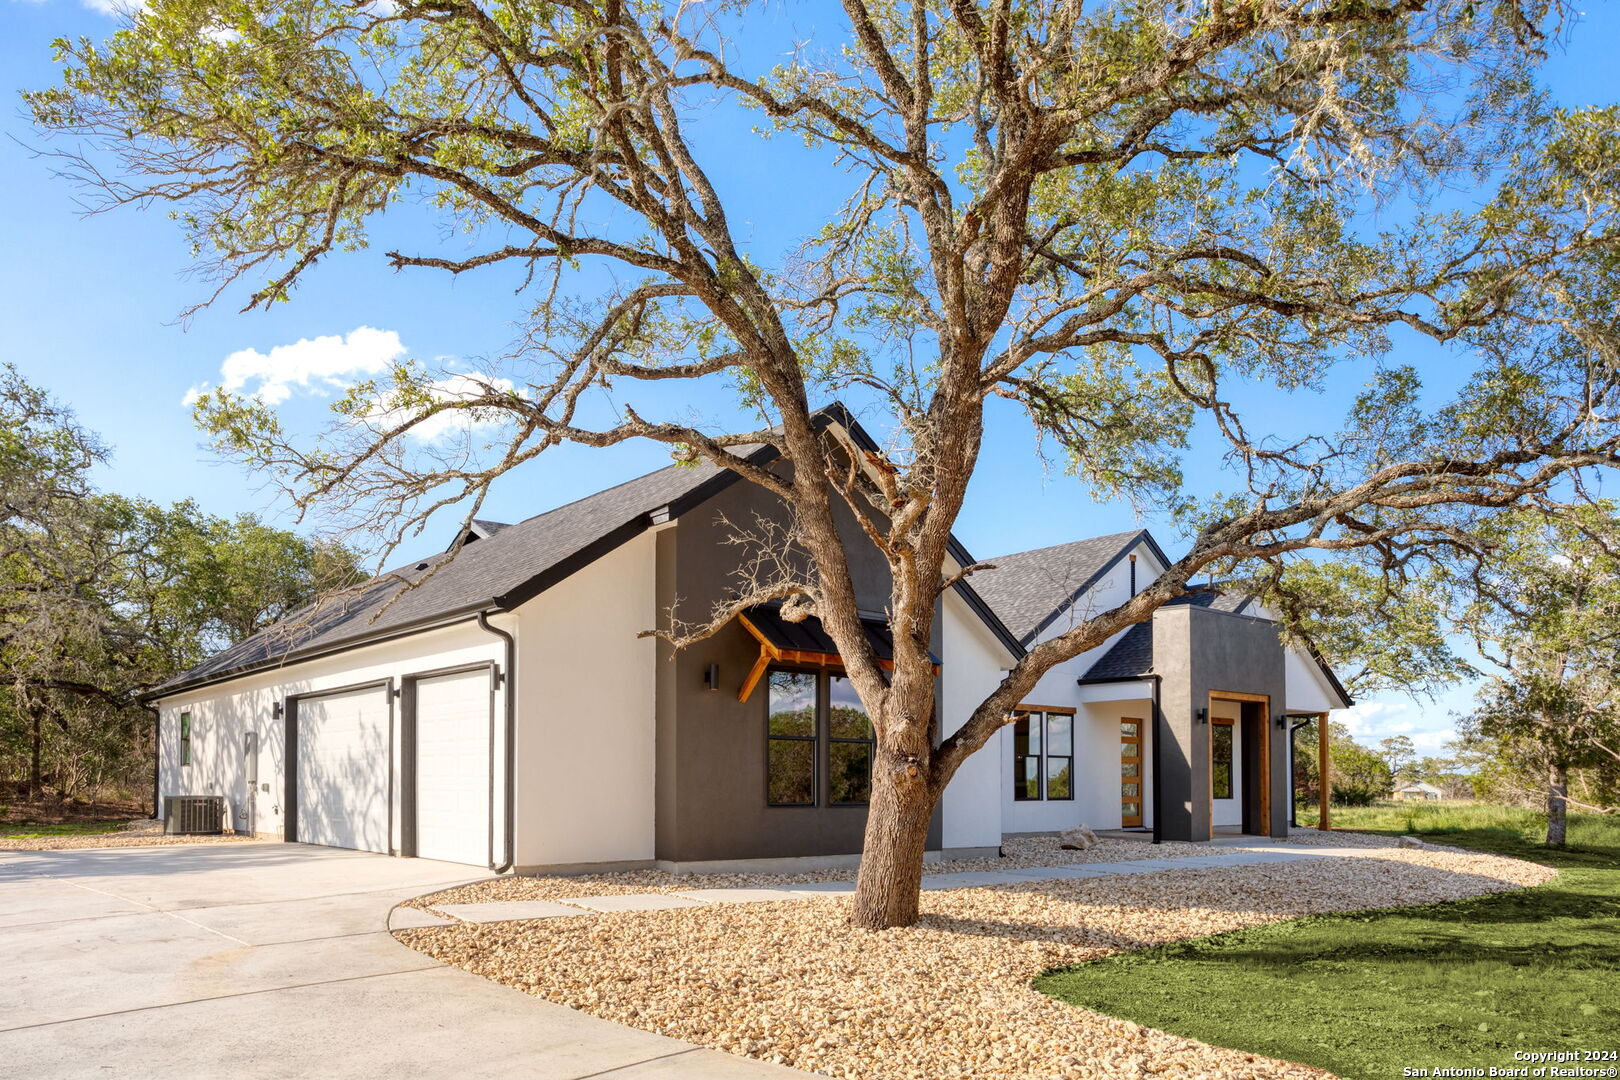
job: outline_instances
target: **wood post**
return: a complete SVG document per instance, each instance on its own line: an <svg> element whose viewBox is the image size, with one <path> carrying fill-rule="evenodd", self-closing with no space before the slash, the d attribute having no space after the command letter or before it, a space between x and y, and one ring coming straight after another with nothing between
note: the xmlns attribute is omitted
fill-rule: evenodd
<svg viewBox="0 0 1620 1080"><path fill-rule="evenodd" d="M1319 744L1318 779L1319 795L1319 817L1318 828L1325 831L1331 828L1330 800L1331 796L1331 763L1330 759L1328 714L1323 712L1318 714Z"/></svg>

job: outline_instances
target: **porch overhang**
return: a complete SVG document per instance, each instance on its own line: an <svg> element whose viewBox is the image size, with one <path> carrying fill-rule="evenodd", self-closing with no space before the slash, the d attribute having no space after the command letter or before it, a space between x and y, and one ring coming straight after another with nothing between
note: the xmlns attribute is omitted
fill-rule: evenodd
<svg viewBox="0 0 1620 1080"><path fill-rule="evenodd" d="M1082 703L1099 703L1117 701L1147 700L1153 698L1153 681L1151 676L1096 680L1078 679L1078 701Z"/></svg>
<svg viewBox="0 0 1620 1080"><path fill-rule="evenodd" d="M843 661L836 644L823 627L819 619L813 616L794 622L782 618L779 604L764 604L750 608L736 616L739 622L760 644L760 653L738 693L738 701L747 701L771 664L793 664L820 667L843 667ZM894 653L892 632L885 621L862 618L862 626L880 666L892 670ZM940 660L930 652L930 657L936 676L940 669Z"/></svg>

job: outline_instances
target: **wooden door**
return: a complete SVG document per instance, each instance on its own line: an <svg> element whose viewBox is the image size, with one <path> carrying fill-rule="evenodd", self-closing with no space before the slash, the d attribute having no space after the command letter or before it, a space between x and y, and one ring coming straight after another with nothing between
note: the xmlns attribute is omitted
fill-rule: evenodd
<svg viewBox="0 0 1620 1080"><path fill-rule="evenodd" d="M1143 823L1143 758L1142 754L1143 722L1136 718L1122 718L1120 723L1121 747L1121 827L1140 827Z"/></svg>

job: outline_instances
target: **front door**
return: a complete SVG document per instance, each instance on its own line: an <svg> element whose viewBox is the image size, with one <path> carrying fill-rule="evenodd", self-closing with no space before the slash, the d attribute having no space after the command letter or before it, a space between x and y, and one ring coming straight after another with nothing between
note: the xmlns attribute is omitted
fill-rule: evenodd
<svg viewBox="0 0 1620 1080"><path fill-rule="evenodd" d="M1142 720L1134 718L1121 718L1121 827L1139 827L1143 824L1142 807Z"/></svg>

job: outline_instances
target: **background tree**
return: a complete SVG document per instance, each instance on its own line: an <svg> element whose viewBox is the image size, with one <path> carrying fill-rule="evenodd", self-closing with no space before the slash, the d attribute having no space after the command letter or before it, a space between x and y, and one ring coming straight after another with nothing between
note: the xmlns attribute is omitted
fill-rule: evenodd
<svg viewBox="0 0 1620 1080"><path fill-rule="evenodd" d="M0 780L21 781L27 794L37 798L49 786L62 798L114 788L145 792L153 761L152 717L135 696L324 593L356 581L356 557L344 548L267 526L249 514L230 520L204 514L192 501L166 506L97 490L91 475L108 450L63 407L8 367L0 370L0 550Z"/></svg>
<svg viewBox="0 0 1620 1080"><path fill-rule="evenodd" d="M643 438L735 471L791 507L790 542L810 558L660 632L678 645L715 631L743 607L773 598L825 625L874 724L878 744L854 922L875 929L914 921L928 820L959 765L997 732L1044 671L1144 619L1201 573L1286 563L1303 551L1359 549L1377 574L1407 572L1439 548L1468 545L1479 516L1547 493L1575 471L1615 464L1615 379L1607 348L1620 159L1614 109L1550 110L1533 78L1546 31L1562 14L1533 0L1321 0L1012 4L1006 0L853 0L815 9L817 43L757 42L753 4L621 4L613 0L155 0L107 42L62 42L63 85L28 95L39 125L73 138L67 169L112 202L170 205L221 289L249 278L249 308L288 299L309 268L332 253L364 247L372 216L401 200L428 200L443 224L389 263L458 273L509 265L535 286L531 326L497 373L441 373L410 363L351 392L324 438L286 431L260 402L215 392L197 410L222 450L279 478L299 506L338 513L397 542L447 504L475 513L491 482L563 441L602 446ZM935 745L928 636L941 589L963 569L948 564L948 539L982 448L988 397L1015 401L1093 493L1173 509L1191 536L1186 554L1136 597L1028 650L962 726ZM751 213L723 176L731 155L693 132L764 125L796 143L788 168L817 153L849 201L832 220L796 220L802 245L774 253L744 244L733 225ZM886 675L864 636L834 509L842 501L889 564L895 656ZM1364 362L1368 384L1337 431L1288 430L1273 396L1263 420L1237 405L1245 387L1312 394L1349 362ZM872 456L822 434L812 407L834 393L851 395L886 443ZM1195 429L1220 443L1234 490L1205 499L1184 489L1179 459ZM734 389L742 420L692 421L683 392L654 393L657 384L708 380ZM446 412L506 423L501 435L423 451L410 434ZM1397 354L1406 334L1452 344L1458 361L1435 388ZM1435 193L1495 170L1471 213L1438 210ZM771 443L789 468L752 466L731 450Z"/></svg>
<svg viewBox="0 0 1620 1080"><path fill-rule="evenodd" d="M1475 579L1479 593L1463 617L1480 654L1493 668L1478 692L1475 711L1465 719L1464 732L1492 745L1493 756L1509 767L1493 769L1493 780L1542 795L1548 816L1547 845L1563 846L1569 803L1600 812L1614 809L1614 803L1578 800L1570 795L1571 770L1588 770L1587 795L1611 793L1620 774L1620 549L1620 523L1609 506L1584 507L1551 521L1535 514L1504 517L1492 558Z"/></svg>
<svg viewBox="0 0 1620 1080"><path fill-rule="evenodd" d="M1378 749L1393 778L1398 783L1412 778L1412 769L1416 759L1415 747L1411 739L1404 735L1395 735L1381 740Z"/></svg>

